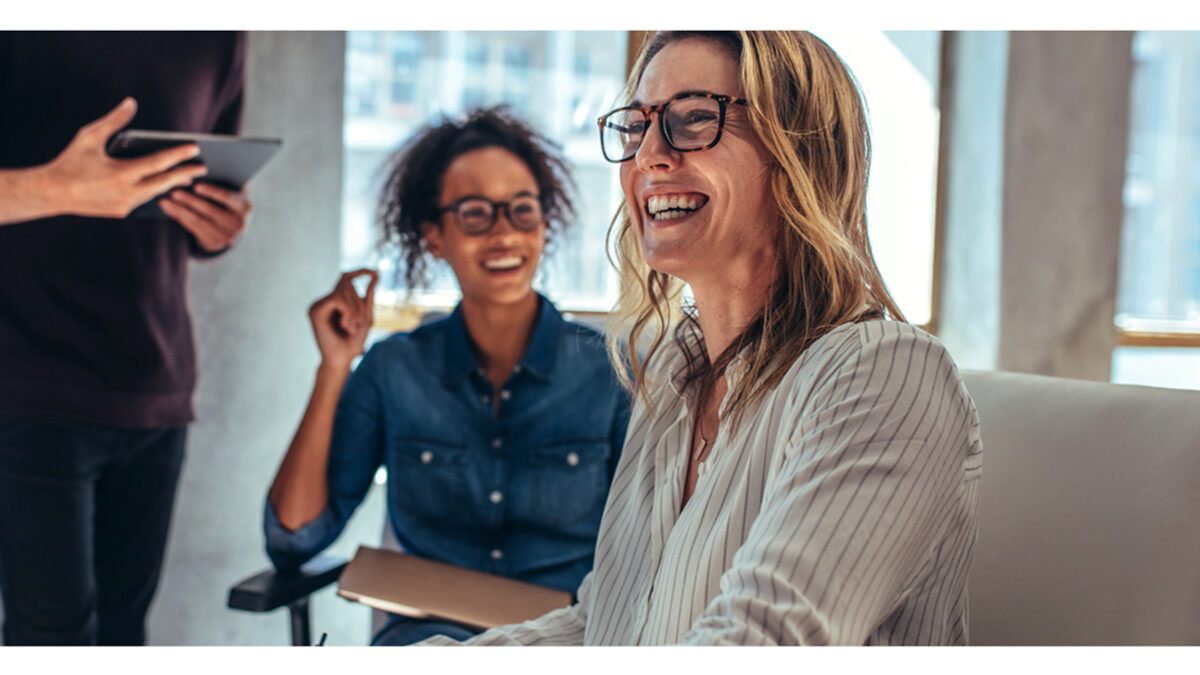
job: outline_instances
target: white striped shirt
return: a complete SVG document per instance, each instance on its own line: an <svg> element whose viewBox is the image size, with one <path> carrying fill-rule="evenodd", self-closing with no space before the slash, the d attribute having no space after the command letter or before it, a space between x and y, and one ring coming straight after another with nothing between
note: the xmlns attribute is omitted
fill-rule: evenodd
<svg viewBox="0 0 1200 675"><path fill-rule="evenodd" d="M656 414L637 401L600 529L594 570L581 583L577 604L526 623L493 629L471 639L470 644L788 644L964 644L967 637L966 581L975 535L982 458L977 415L950 356L935 338L906 324L882 320L840 326L813 343L789 369L779 385L750 409L736 429L723 421L694 493L680 512L693 420L688 402L665 373L678 373L684 356L675 349L649 369ZM730 390L738 378L737 366L729 368Z"/></svg>

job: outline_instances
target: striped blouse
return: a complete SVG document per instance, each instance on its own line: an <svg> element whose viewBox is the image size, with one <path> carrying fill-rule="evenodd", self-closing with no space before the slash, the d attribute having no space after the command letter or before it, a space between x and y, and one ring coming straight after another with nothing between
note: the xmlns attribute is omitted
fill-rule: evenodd
<svg viewBox="0 0 1200 675"><path fill-rule="evenodd" d="M965 644L967 637L967 576L976 530L982 454L977 414L950 356L935 338L906 324L884 320L842 325L813 343L792 366L778 386L750 409L736 429L723 422L692 496L680 511L693 418L674 378L683 365L683 354L674 350L647 369L655 411L638 399L601 525L593 571L582 581L576 604L522 624L494 628L470 640L468 644L621 645L652 644L707 644L782 645ZM729 368L730 390L739 376L737 366ZM425 644L450 644L447 638L434 638Z"/></svg>

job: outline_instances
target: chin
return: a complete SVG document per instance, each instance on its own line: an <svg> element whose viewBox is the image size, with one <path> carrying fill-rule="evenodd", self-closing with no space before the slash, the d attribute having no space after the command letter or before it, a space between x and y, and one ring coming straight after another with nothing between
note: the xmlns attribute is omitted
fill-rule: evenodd
<svg viewBox="0 0 1200 675"><path fill-rule="evenodd" d="M692 256L687 255L686 247L680 246L673 243L648 243L644 241L642 250L644 259L649 267L658 272L685 279L687 269L693 266Z"/></svg>
<svg viewBox="0 0 1200 675"><path fill-rule="evenodd" d="M489 304L498 305L515 305L527 300L534 292L531 283L526 283L520 287L511 286L506 288L494 288L484 289L482 292L475 294L475 297Z"/></svg>

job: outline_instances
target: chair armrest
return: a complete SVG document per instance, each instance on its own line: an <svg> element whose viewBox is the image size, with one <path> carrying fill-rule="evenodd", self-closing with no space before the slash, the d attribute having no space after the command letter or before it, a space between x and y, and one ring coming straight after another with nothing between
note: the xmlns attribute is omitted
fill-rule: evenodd
<svg viewBox="0 0 1200 675"><path fill-rule="evenodd" d="M305 598L311 594L337 580L347 563L345 558L333 556L320 556L303 565L299 570L284 572L269 569L249 577L230 589L227 604L228 608L254 612L268 612Z"/></svg>

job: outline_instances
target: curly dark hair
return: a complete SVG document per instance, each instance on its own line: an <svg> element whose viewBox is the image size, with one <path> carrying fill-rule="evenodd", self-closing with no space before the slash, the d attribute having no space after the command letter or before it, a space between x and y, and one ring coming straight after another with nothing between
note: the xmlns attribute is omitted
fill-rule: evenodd
<svg viewBox="0 0 1200 675"><path fill-rule="evenodd" d="M428 260L422 239L422 226L426 223L439 223L438 201L445 172L457 157L474 150L490 147L499 147L511 152L524 162L536 180L541 204L548 226L548 236L562 232L576 215L572 196L575 184L560 147L511 114L506 106L500 106L472 110L464 117L453 119L445 116L426 125L405 142L389 159L390 172L380 198L377 217L382 233L381 247L388 253L394 249L405 258L403 277L409 289L427 286ZM395 279L399 281L401 272L397 267Z"/></svg>

